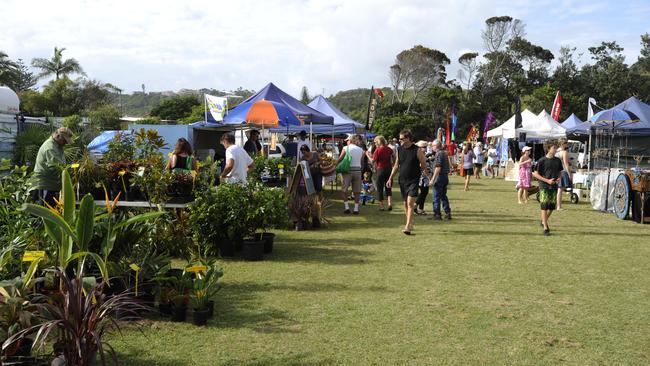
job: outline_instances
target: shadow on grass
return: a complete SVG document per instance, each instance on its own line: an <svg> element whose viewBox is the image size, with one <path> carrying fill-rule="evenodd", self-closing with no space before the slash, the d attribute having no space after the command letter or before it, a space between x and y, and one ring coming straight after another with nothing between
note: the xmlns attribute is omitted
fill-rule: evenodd
<svg viewBox="0 0 650 366"><path fill-rule="evenodd" d="M367 258L371 253L361 251L352 249L346 249L334 247L323 247L307 244L302 244L298 242L293 243L285 241L275 244L273 253L268 259L275 262L321 262L325 264L342 265L365 264L369 262Z"/></svg>
<svg viewBox="0 0 650 366"><path fill-rule="evenodd" d="M284 283L263 283L247 281L227 283L220 292L220 297L216 298L215 308L216 314L215 319L208 322L208 327L225 328L249 328L256 332L263 333L300 333L302 329L299 323L294 320L287 310L267 307L259 298L260 293L266 292L283 291L288 292L287 296L300 296L301 293L342 292L357 293L370 291L372 292L385 293L389 290L382 286L374 286L366 287L332 283L320 282L290 284Z"/></svg>
<svg viewBox="0 0 650 366"><path fill-rule="evenodd" d="M313 360L310 353L304 353L300 354L282 357L272 358L270 357L248 362L240 360L229 360L220 364L226 366L250 366L273 365L302 366L319 366L334 365L341 364L329 359L314 361Z"/></svg>
<svg viewBox="0 0 650 366"><path fill-rule="evenodd" d="M120 365L139 366L173 366L190 365L192 361L185 359L180 358L172 359L161 359L159 356L153 364L151 359L146 359L137 353L133 354L122 354L118 353L117 357ZM110 361L107 361L107 365L114 365L111 359ZM96 363L100 365L100 362Z"/></svg>

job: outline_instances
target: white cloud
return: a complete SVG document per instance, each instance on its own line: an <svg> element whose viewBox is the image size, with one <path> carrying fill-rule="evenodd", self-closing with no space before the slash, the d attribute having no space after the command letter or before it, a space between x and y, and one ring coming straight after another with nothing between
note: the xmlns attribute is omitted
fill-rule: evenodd
<svg viewBox="0 0 650 366"><path fill-rule="evenodd" d="M301 0L235 1L229 2L193 0L189 1L105 1L77 0L45 1L3 0L1 16L0 49L14 58L50 57L54 46L67 47L64 56L78 59L90 77L113 83L127 91L138 90L143 83L151 90L210 87L222 89L248 88L259 89L271 80L295 96L305 84L314 95L324 88L328 95L342 89L389 84L388 70L396 54L417 44L439 49L447 54L453 62L448 73L451 78L456 75L458 56L467 50L482 52L480 32L487 17L506 14L523 19L527 26L527 36L531 41L557 52L561 44L571 44L583 51L603 40L618 40L626 49L628 60L636 59L640 34L649 30L641 18L630 21L635 15L621 10L616 17L612 16L612 4L597 1L467 0L458 1L390 0ZM639 0L630 5L647 13L645 3ZM603 26L606 20L618 26Z"/></svg>

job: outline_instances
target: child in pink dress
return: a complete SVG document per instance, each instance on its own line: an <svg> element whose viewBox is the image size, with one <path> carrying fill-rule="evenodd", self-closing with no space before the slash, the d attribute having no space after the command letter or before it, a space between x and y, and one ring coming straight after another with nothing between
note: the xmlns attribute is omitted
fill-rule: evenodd
<svg viewBox="0 0 650 366"><path fill-rule="evenodd" d="M522 149L523 154L520 159L519 164L519 178L518 201L519 204L528 203L528 190L531 186L532 174L532 160L530 157L531 147L527 146Z"/></svg>

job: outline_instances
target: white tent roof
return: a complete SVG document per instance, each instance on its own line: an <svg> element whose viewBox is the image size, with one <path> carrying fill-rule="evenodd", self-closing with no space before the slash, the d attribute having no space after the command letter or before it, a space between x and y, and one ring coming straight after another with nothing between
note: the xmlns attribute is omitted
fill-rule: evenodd
<svg viewBox="0 0 650 366"><path fill-rule="evenodd" d="M524 125L523 128L517 130L517 133L526 133L526 138L539 139L551 139L565 137L566 135L566 129L556 122L544 109L537 117L532 125Z"/></svg>
<svg viewBox="0 0 650 366"><path fill-rule="evenodd" d="M19 106L20 102L18 96L14 91L9 88L4 86L0 86L0 113L15 114L20 113Z"/></svg>
<svg viewBox="0 0 650 366"><path fill-rule="evenodd" d="M494 137L515 138L516 134L515 125L515 115L499 126L487 132L487 137ZM533 126L538 116L531 112L527 109L521 112L522 118L522 128L529 128L529 126Z"/></svg>

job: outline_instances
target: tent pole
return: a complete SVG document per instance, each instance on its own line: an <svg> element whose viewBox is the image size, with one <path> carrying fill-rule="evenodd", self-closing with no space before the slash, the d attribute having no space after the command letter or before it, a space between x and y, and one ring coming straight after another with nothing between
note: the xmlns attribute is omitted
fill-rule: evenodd
<svg viewBox="0 0 650 366"><path fill-rule="evenodd" d="M606 186L606 190L605 211L608 211L609 187L610 183L611 165L612 155L613 140L614 132L614 123L616 122L612 122L612 128L610 140L610 145L608 151L608 173Z"/></svg>
<svg viewBox="0 0 650 366"><path fill-rule="evenodd" d="M204 120L207 124L207 99L204 93Z"/></svg>
<svg viewBox="0 0 650 366"><path fill-rule="evenodd" d="M589 127L589 144L585 150L586 151L588 155L584 158L587 159L587 170L588 172L591 171L591 127Z"/></svg>

